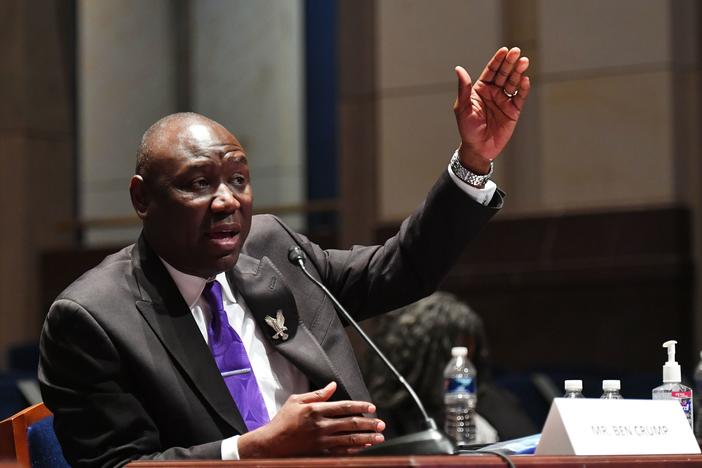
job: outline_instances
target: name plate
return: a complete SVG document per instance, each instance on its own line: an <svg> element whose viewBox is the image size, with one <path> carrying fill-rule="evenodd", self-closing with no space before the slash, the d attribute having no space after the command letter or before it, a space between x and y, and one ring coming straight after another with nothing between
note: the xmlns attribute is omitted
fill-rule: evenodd
<svg viewBox="0 0 702 468"><path fill-rule="evenodd" d="M555 398L552 404L536 451L536 455L622 455L667 454L700 454L700 448L678 401L670 400L625 400L577 399Z"/></svg>

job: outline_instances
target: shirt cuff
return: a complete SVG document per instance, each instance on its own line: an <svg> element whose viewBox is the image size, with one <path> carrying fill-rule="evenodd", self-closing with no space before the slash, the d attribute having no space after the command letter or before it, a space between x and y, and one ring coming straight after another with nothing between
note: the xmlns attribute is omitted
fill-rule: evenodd
<svg viewBox="0 0 702 468"><path fill-rule="evenodd" d="M239 435L222 440L221 447L221 456L222 460L239 460L238 443Z"/></svg>
<svg viewBox="0 0 702 468"><path fill-rule="evenodd" d="M454 173L449 164L448 169L447 168L450 177L457 186L475 201L485 206L488 206L497 188L496 184L492 180L488 180L483 188L474 187L458 178Z"/></svg>

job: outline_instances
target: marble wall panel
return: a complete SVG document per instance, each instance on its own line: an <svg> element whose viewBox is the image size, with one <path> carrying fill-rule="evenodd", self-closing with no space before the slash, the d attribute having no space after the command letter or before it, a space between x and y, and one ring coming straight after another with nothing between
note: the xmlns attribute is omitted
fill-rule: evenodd
<svg viewBox="0 0 702 468"><path fill-rule="evenodd" d="M72 41L73 18L64 14L70 9L70 2L29 0L21 1L4 1L0 5L0 101L0 184L0 212L3 228L0 234L0 308L0 356L4 356L8 346L37 339L44 311L39 308L40 287L38 265L42 250L50 247L72 245L73 231L57 228L60 223L69 224L74 215L74 176L75 172L72 79L72 50L63 48ZM4 359L0 359L0 369L4 366Z"/></svg>
<svg viewBox="0 0 702 468"><path fill-rule="evenodd" d="M549 210L599 208L609 208L626 205L642 205L674 202L675 196L674 177L671 90L671 73L662 71L652 73L606 76L595 78L546 83L541 86L542 175L543 207Z"/></svg>
<svg viewBox="0 0 702 468"><path fill-rule="evenodd" d="M437 0L429 2L422 0L383 0L377 2L378 87L382 89L434 85L453 81L453 68L457 65L462 65L468 69L474 79L479 75L486 62L502 42L501 13L500 2L479 0Z"/></svg>
<svg viewBox="0 0 702 468"><path fill-rule="evenodd" d="M70 2L60 1L30 0L25 3L25 7L33 20L24 23L24 41L25 49L23 73L25 90L31 97L32 106L28 106L24 124L35 133L54 138L59 135L74 134L74 90L74 19L75 13Z"/></svg>
<svg viewBox="0 0 702 468"><path fill-rule="evenodd" d="M459 139L451 106L455 98L456 80L454 69L456 65L463 65L476 80L488 60L503 43L501 2L442 0L431 2L390 0L377 2L376 36L377 42L378 174L377 185L378 209L377 218L380 223L392 222L407 216L422 200L440 172L447 165L453 151L458 145Z"/></svg>
<svg viewBox="0 0 702 468"><path fill-rule="evenodd" d="M567 72L627 66L649 66L653 64L670 63L672 59L671 36L670 32L672 7L670 0L540 0L538 7L540 12L539 25L539 42L541 50L541 69L544 73Z"/></svg>
<svg viewBox="0 0 702 468"><path fill-rule="evenodd" d="M379 145L380 151L378 187L379 208L378 217L380 223L399 221L413 211L424 198L441 171L446 169L453 151L458 147L460 141L452 108L455 92L452 86L446 86L443 92L380 99L379 104Z"/></svg>
<svg viewBox="0 0 702 468"><path fill-rule="evenodd" d="M141 224L132 207L128 190L129 175L114 183L92 190L90 198L82 200L85 212L95 213L93 216L83 218L83 222L86 223L83 240L84 244L95 247L117 245L124 245L134 242L140 232ZM101 222L105 220L113 222L113 224L96 226L95 222Z"/></svg>
<svg viewBox="0 0 702 468"><path fill-rule="evenodd" d="M116 184L123 188L134 170L136 150L143 132L159 118L176 110L174 55L172 41L170 2L163 0L144 2L133 0L118 2L98 2L79 0L79 12L79 133L81 218L103 218L106 214L127 215L133 212L125 191L110 199L105 198ZM92 240L92 234L88 232L85 239Z"/></svg>
<svg viewBox="0 0 702 468"><path fill-rule="evenodd" d="M304 135L304 66L302 2L298 0L282 2L265 1L261 2L236 1L224 2L206 0L191 3L192 13L192 108L220 122L238 137L247 151L252 172L257 179L255 190L258 202L268 204L301 203L305 198Z"/></svg>
<svg viewBox="0 0 702 468"><path fill-rule="evenodd" d="M76 238L70 222L74 219L75 194L75 163L74 156L75 144L72 136L68 137L44 138L37 137L27 138L24 144L24 155L26 168L24 185L28 234L38 251L72 245Z"/></svg>
<svg viewBox="0 0 702 468"><path fill-rule="evenodd" d="M349 247L355 244L368 244L375 241L377 202L377 156L379 149L377 143L378 132L376 91L377 73L376 21L377 11L375 0L338 0L338 40L338 98L337 102L338 132L339 227L339 246Z"/></svg>

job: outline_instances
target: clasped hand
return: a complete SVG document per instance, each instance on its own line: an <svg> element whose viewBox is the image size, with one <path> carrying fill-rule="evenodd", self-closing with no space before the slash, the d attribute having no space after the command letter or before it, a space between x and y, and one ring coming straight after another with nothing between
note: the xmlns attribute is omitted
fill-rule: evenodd
<svg viewBox="0 0 702 468"><path fill-rule="evenodd" d="M323 388L306 394L291 395L277 414L268 424L241 436L238 442L239 458L269 458L329 454L351 454L364 447L380 443L384 440L382 432L385 428L385 423L379 419L363 416L362 413L375 413L375 406L368 402L352 401L328 401L337 388L335 381Z"/></svg>

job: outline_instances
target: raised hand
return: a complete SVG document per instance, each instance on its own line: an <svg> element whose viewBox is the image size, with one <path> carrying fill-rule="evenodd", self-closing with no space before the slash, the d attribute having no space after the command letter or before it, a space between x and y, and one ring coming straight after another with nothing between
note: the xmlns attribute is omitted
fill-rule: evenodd
<svg viewBox="0 0 702 468"><path fill-rule="evenodd" d="M458 79L458 95L454 104L454 110L461 140L459 156L463 165L474 172L484 174L488 172L490 163L504 148L511 137L530 89L530 82L528 77L524 75L529 65L528 57L520 57L521 53L519 48L508 49L502 46L488 63L475 84L471 83L471 78L465 69L459 66L455 69Z"/></svg>
<svg viewBox="0 0 702 468"><path fill-rule="evenodd" d="M238 443L239 454L241 458L270 458L292 456L330 454L350 454L364 447L380 443L384 440L381 433L386 426L380 419L365 417L362 413L375 413L375 406L368 402L350 401L328 401L336 389L336 383L332 382L324 388L300 395L291 395L270 423L240 437Z"/></svg>

